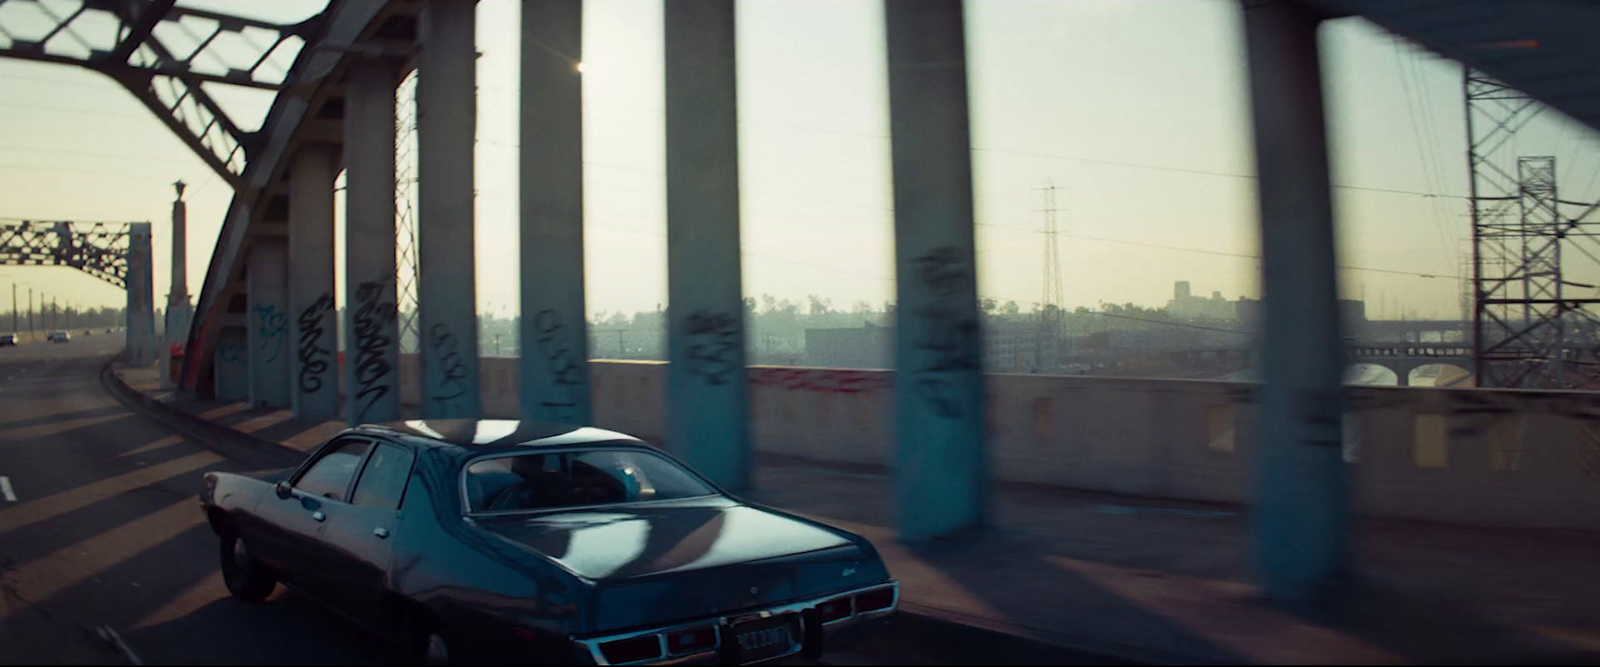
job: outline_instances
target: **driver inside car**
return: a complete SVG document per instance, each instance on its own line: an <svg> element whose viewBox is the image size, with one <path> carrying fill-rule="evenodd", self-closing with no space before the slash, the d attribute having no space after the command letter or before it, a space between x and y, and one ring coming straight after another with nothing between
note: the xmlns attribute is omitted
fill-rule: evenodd
<svg viewBox="0 0 1600 667"><path fill-rule="evenodd" d="M485 508L492 511L534 509L565 506L573 504L572 485L566 477L559 472L546 470L547 455L524 455L511 457L511 469L522 481L511 485L497 493ZM559 464L559 456L550 462Z"/></svg>

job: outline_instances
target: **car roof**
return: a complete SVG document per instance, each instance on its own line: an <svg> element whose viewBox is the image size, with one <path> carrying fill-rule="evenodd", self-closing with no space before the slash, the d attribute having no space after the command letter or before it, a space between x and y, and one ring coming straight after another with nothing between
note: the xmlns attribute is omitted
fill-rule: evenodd
<svg viewBox="0 0 1600 667"><path fill-rule="evenodd" d="M599 428L526 420L494 419L445 419L441 420L413 420L361 425L354 428L350 432L382 436L400 436L414 442L436 446L450 446L475 449L533 447L570 446L628 441L643 444L639 439L622 433Z"/></svg>

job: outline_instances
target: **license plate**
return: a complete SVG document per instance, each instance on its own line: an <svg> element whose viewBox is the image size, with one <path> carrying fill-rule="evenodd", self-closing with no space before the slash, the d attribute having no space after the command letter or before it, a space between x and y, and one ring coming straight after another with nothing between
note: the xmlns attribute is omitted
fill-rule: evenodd
<svg viewBox="0 0 1600 667"><path fill-rule="evenodd" d="M733 637L738 649L739 662L751 662L789 653L793 650L794 644L791 615L785 615L741 623L733 626Z"/></svg>

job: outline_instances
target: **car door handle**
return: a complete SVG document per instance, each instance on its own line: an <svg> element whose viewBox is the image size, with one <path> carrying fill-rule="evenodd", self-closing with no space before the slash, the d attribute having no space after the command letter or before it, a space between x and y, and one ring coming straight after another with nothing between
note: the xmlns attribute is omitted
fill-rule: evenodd
<svg viewBox="0 0 1600 667"><path fill-rule="evenodd" d="M314 511L311 516L314 521L321 522L325 521L326 515L321 511Z"/></svg>
<svg viewBox="0 0 1600 667"><path fill-rule="evenodd" d="M374 529L373 533L377 538L382 539L386 539L390 535L390 531L384 527L378 527Z"/></svg>

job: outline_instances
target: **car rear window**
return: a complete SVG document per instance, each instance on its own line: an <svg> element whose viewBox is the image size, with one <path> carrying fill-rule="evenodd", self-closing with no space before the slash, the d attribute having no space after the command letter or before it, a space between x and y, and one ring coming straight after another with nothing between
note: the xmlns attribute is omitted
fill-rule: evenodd
<svg viewBox="0 0 1600 667"><path fill-rule="evenodd" d="M716 491L676 462L649 451L619 448L550 452L535 452L490 458L472 462L467 466L464 481L469 512L529 511L566 507L605 505L657 500L668 500L709 495Z"/></svg>

